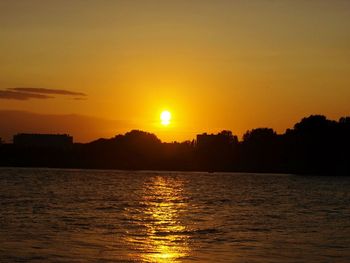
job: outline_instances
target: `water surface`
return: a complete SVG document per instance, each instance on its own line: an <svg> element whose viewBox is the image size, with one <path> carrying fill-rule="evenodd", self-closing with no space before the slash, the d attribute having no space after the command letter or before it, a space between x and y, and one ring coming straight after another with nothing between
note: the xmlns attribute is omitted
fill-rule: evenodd
<svg viewBox="0 0 350 263"><path fill-rule="evenodd" d="M39 169L0 169L0 262L350 262L350 177L306 177L293 175L196 173L172 172L139 172Z"/></svg>

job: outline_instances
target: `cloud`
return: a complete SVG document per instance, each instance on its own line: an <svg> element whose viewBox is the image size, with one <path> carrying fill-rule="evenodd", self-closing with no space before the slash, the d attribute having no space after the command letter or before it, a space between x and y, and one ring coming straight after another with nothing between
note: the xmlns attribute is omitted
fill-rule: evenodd
<svg viewBox="0 0 350 263"><path fill-rule="evenodd" d="M17 88L13 88L7 89L13 91L30 93L49 94L61 95L80 96L87 96L85 93L69 91L70 90L54 89L41 88L25 87L15 87Z"/></svg>
<svg viewBox="0 0 350 263"><path fill-rule="evenodd" d="M86 99L87 95L85 93L69 91L70 90L52 89L41 88L23 87L18 87L14 88L10 88L2 90L0 90L0 99L18 100L41 99L45 99L56 98L53 96L49 96L51 95L55 95L74 96L75 101L76 100L81 100Z"/></svg>
<svg viewBox="0 0 350 263"><path fill-rule="evenodd" d="M32 93L20 92L8 90L0 90L0 99L20 100L39 99L45 99L54 98L51 96L40 94Z"/></svg>

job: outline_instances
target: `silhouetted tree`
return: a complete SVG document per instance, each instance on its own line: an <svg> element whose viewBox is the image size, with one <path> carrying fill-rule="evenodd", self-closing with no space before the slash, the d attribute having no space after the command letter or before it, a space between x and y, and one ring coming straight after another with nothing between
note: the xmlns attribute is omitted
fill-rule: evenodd
<svg viewBox="0 0 350 263"><path fill-rule="evenodd" d="M263 144L267 142L269 142L275 139L277 134L276 133L273 129L269 128L259 128L248 131L243 135L243 142L246 143L256 143Z"/></svg>
<svg viewBox="0 0 350 263"><path fill-rule="evenodd" d="M231 131L225 130L217 134L205 134L197 135L197 142L196 147L198 167L202 167L206 170L210 171L215 170L231 170L234 165L234 153L235 149L238 144L238 140L237 136L234 136Z"/></svg>
<svg viewBox="0 0 350 263"><path fill-rule="evenodd" d="M244 166L244 170L258 171L270 172L279 171L281 165L280 160L279 137L273 129L269 128L258 128L246 132L243 136L243 140L240 153L242 160L240 161Z"/></svg>
<svg viewBox="0 0 350 263"><path fill-rule="evenodd" d="M290 165L293 172L296 171L307 173L328 173L335 169L334 165L336 162L339 146L337 141L338 131L338 123L334 121L328 120L325 116L319 115L313 115L302 119L299 123L295 124L294 129L286 131L286 138L289 142L288 147L286 148L289 153Z"/></svg>

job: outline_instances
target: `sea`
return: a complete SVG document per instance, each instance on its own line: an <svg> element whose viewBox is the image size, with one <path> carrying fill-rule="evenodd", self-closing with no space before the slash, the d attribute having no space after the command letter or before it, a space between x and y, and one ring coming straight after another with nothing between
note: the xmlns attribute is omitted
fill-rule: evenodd
<svg viewBox="0 0 350 263"><path fill-rule="evenodd" d="M350 262L350 177L326 176L306 176L281 174L221 173L141 171L43 169L32 168L0 168L0 262L277 262Z"/></svg>

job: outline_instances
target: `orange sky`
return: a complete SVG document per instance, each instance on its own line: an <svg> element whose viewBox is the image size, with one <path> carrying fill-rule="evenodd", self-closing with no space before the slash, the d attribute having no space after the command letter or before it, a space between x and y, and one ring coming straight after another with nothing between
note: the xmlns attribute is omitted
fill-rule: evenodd
<svg viewBox="0 0 350 263"><path fill-rule="evenodd" d="M42 132L60 132L65 129L73 134L77 141L87 141L96 136L109 136L135 128L153 132L166 141L192 139L197 133L219 131L226 128L239 135L252 128L267 126L282 132L304 116L319 113L335 119L350 114L350 1L279 1L183 0L165 1L159 0L43 1L0 1L0 111L9 110L24 111L39 114L66 116L72 114L100 121L88 123L96 123L95 133L88 135L75 127L72 121L61 122L62 127L57 128L49 121L42 123L37 121L20 128L7 119L9 124L19 131ZM50 90L63 90L87 94L77 99L76 95L46 94L49 98L8 99L14 95L8 90L19 87L42 88ZM158 115L164 108L172 112L173 122L167 127L161 127Z"/></svg>

